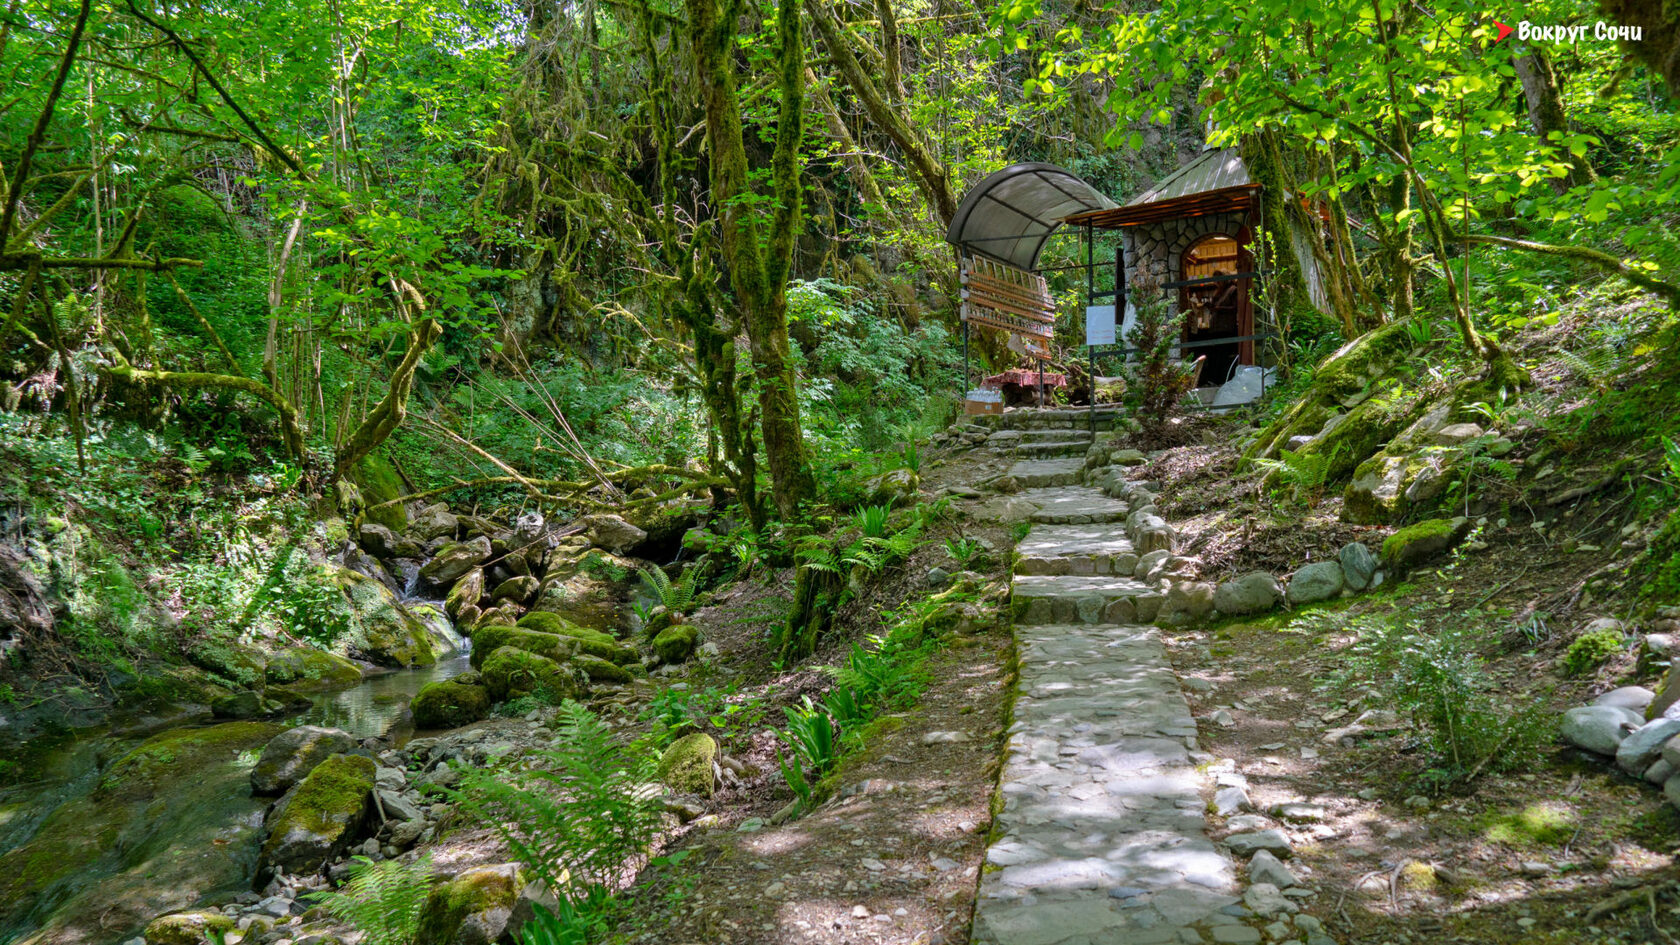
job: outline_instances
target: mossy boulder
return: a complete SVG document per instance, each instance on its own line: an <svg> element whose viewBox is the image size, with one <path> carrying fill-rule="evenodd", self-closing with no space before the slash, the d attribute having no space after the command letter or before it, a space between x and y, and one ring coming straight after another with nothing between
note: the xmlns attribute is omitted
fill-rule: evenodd
<svg viewBox="0 0 1680 945"><path fill-rule="evenodd" d="M338 690L359 684L363 678L361 670L351 661L343 657L307 646L293 646L271 655L265 666L265 677L270 684L281 684L298 691Z"/></svg>
<svg viewBox="0 0 1680 945"><path fill-rule="evenodd" d="M634 648L620 643L617 639L605 632L580 626L554 613L538 611L526 614L518 619L517 626L570 638L578 641L580 651L617 663L633 662L639 658Z"/></svg>
<svg viewBox="0 0 1680 945"><path fill-rule="evenodd" d="M579 699L587 693L587 679L582 672L569 663L563 664L543 656L510 646L497 647L483 662L482 675L492 701L499 702L542 691L554 699Z"/></svg>
<svg viewBox="0 0 1680 945"><path fill-rule="evenodd" d="M209 704L213 715L217 719L252 719L278 712L281 707L270 703L265 700L262 693L255 690L242 690L218 697Z"/></svg>
<svg viewBox="0 0 1680 945"><path fill-rule="evenodd" d="M212 933L224 934L233 931L236 925L234 919L219 912L207 911L191 911L174 913L158 917L146 926L143 935L146 945L206 945Z"/></svg>
<svg viewBox="0 0 1680 945"><path fill-rule="evenodd" d="M335 754L323 761L277 803L266 821L268 835L261 849L258 866L259 881L279 871L296 874L314 873L344 850L355 839L365 820L377 769L373 759L359 755Z"/></svg>
<svg viewBox="0 0 1680 945"><path fill-rule="evenodd" d="M393 591L384 584L348 569L338 569L336 577L348 604L351 629L348 644L353 654L377 665L402 668L431 665L438 659L432 636L426 626L403 606Z"/></svg>
<svg viewBox="0 0 1680 945"><path fill-rule="evenodd" d="M411 709L416 727L423 729L437 729L458 728L488 717L491 704L490 694L486 686L453 680L430 683L423 687L411 702Z"/></svg>
<svg viewBox="0 0 1680 945"><path fill-rule="evenodd" d="M1389 536L1382 544L1380 556L1386 567L1395 574L1403 574L1414 567L1456 546L1469 531L1470 521L1463 517L1430 519L1406 527Z"/></svg>
<svg viewBox="0 0 1680 945"><path fill-rule="evenodd" d="M1416 349L1406 322L1397 322L1371 331L1349 342L1324 361L1315 372L1313 386L1276 420L1264 429L1244 454L1244 459L1275 458L1297 436L1315 436L1313 447L1318 450L1321 431L1339 414L1352 411L1378 393L1378 382L1394 373L1411 358ZM1338 479L1347 473L1404 424L1395 423L1386 436L1368 428L1372 422L1383 423L1382 418L1369 412L1359 419L1350 413L1335 424L1337 428L1360 419L1361 423L1343 434ZM1327 447L1322 455L1331 455ZM1370 448L1359 452L1368 443Z"/></svg>
<svg viewBox="0 0 1680 945"><path fill-rule="evenodd" d="M692 625L676 625L662 631L652 640L652 648L661 661L668 663L681 663L691 656L700 642L700 631Z"/></svg>
<svg viewBox="0 0 1680 945"><path fill-rule="evenodd" d="M148 738L114 763L100 780L94 791L95 798L115 802L151 799L170 790L174 781L185 773L231 759L245 749L265 743L282 730L282 726L266 722L238 721L203 727L171 729Z"/></svg>
<svg viewBox="0 0 1680 945"><path fill-rule="evenodd" d="M479 626L473 633L473 649L470 656L470 662L474 668L481 669L487 657L501 647L512 647L542 656L557 662L564 662L580 650L580 642L575 638L504 624L488 624Z"/></svg>
<svg viewBox="0 0 1680 945"><path fill-rule="evenodd" d="M413 945L480 945L501 939L512 911L526 882L517 863L470 868L451 880L432 888L422 909Z"/></svg>
<svg viewBox="0 0 1680 945"><path fill-rule="evenodd" d="M586 653L578 653L571 658L571 664L584 672L591 681L609 683L629 683L632 677L629 671L617 664Z"/></svg>
<svg viewBox="0 0 1680 945"><path fill-rule="evenodd" d="M716 741L705 733L695 732L676 739L662 754L656 767L660 781L676 793L694 793L709 797L713 790L713 768L718 750Z"/></svg>
<svg viewBox="0 0 1680 945"><path fill-rule="evenodd" d="M251 686L261 683L265 677L266 657L261 651L233 640L217 637L206 637L195 642L186 651L188 662L236 686Z"/></svg>
<svg viewBox="0 0 1680 945"><path fill-rule="evenodd" d="M276 796L282 794L303 779L318 765L332 755L349 751L356 745L351 734L338 729L306 725L293 728L278 734L265 745L250 778L253 794Z"/></svg>

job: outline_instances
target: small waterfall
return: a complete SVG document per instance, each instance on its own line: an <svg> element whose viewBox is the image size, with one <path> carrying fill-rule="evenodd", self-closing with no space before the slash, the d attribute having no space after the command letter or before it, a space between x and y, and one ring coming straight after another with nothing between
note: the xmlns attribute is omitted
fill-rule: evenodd
<svg viewBox="0 0 1680 945"><path fill-rule="evenodd" d="M405 603L419 600L420 581L420 563L412 559L396 559L390 563L396 570L401 582L400 593L400 600Z"/></svg>

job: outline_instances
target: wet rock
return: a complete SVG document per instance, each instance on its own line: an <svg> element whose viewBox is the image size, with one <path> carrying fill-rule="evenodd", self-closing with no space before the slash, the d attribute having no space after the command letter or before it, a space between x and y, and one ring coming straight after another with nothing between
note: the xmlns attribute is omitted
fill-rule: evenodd
<svg viewBox="0 0 1680 945"><path fill-rule="evenodd" d="M267 714L268 707L260 693L254 690L242 690L215 699L210 706L213 717L221 719L252 719Z"/></svg>
<svg viewBox="0 0 1680 945"><path fill-rule="evenodd" d="M484 686L470 684L454 679L426 684L411 701L411 709L416 727L423 729L457 728L488 717L491 703L488 690Z"/></svg>
<svg viewBox="0 0 1680 945"><path fill-rule="evenodd" d="M1632 711L1609 706L1582 706L1565 711L1559 733L1570 744L1601 755L1614 756L1627 735L1644 724L1643 717Z"/></svg>
<svg viewBox="0 0 1680 945"><path fill-rule="evenodd" d="M718 749L716 741L705 733L695 732L674 741L661 755L657 768L660 781L675 792L697 794L709 798L713 790L713 769Z"/></svg>
<svg viewBox="0 0 1680 945"><path fill-rule="evenodd" d="M1336 561L1323 561L1309 564L1297 570L1288 585L1287 597L1291 604L1308 604L1330 599L1340 594L1344 584L1342 566Z"/></svg>
<svg viewBox="0 0 1680 945"><path fill-rule="evenodd" d="M452 542L445 545L419 570L420 577L430 584L440 587L447 587L490 558L492 553L489 540L482 536L465 541Z"/></svg>
<svg viewBox="0 0 1680 945"><path fill-rule="evenodd" d="M1220 613L1230 615L1244 615L1265 612L1278 605L1284 599L1284 590L1275 577L1265 571L1253 571L1219 584L1213 595L1213 605Z"/></svg>
<svg viewBox="0 0 1680 945"><path fill-rule="evenodd" d="M590 542L594 545L615 554L625 554L647 540L646 532L617 515L606 513L587 516L579 520Z"/></svg>
<svg viewBox="0 0 1680 945"><path fill-rule="evenodd" d="M280 795L307 776L314 768L333 754L347 752L354 746L354 740L348 733L338 729L307 725L293 728L279 734L266 744L250 776L253 795Z"/></svg>
<svg viewBox="0 0 1680 945"><path fill-rule="evenodd" d="M348 604L347 620L352 628L346 641L353 654L376 665L401 668L435 664L437 653L429 628L405 607L388 587L354 572L342 569L336 573Z"/></svg>
<svg viewBox="0 0 1680 945"><path fill-rule="evenodd" d="M579 653L570 659L571 664L585 673L592 682L621 684L630 682L632 676L624 667L604 659L584 653Z"/></svg>
<svg viewBox="0 0 1680 945"><path fill-rule="evenodd" d="M233 931L237 925L234 919L219 912L207 911L191 911L174 913L158 917L146 926L143 935L146 945L200 945L209 940L212 933L226 934Z"/></svg>
<svg viewBox="0 0 1680 945"><path fill-rule="evenodd" d="M303 875L319 870L348 847L364 823L374 782L376 765L372 759L357 755L334 754L318 765L276 804L266 822L267 835L258 862L259 880L273 876L277 871Z"/></svg>
<svg viewBox="0 0 1680 945"><path fill-rule="evenodd" d="M1337 556L1341 566L1345 584L1350 590L1361 591L1371 587L1380 562L1367 546L1359 542L1352 542L1342 548Z"/></svg>

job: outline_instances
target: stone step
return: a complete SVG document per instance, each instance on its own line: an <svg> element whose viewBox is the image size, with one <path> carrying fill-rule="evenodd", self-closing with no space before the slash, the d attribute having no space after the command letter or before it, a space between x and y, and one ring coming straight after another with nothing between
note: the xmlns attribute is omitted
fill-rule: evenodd
<svg viewBox="0 0 1680 945"><path fill-rule="evenodd" d="M1014 478L1020 487L1026 489L1072 485L1078 482L1083 472L1083 458L1059 458L1040 460L1024 460L1014 463L1007 474Z"/></svg>
<svg viewBox="0 0 1680 945"><path fill-rule="evenodd" d="M1148 623L1154 620L1165 597L1164 590L1127 577L1105 576L1017 575L1012 582L1012 612L1017 625L1038 625L1060 623L1110 624Z"/></svg>
<svg viewBox="0 0 1680 945"><path fill-rule="evenodd" d="M1029 489L1022 494L1037 506L1037 510L1029 518L1032 522L1046 524L1085 524L1121 522L1128 516L1128 505L1123 501L1111 498L1094 487L1070 485L1052 489Z"/></svg>
<svg viewBox="0 0 1680 945"><path fill-rule="evenodd" d="M1012 448L1017 455L1041 458L1062 457L1084 457L1092 443L1088 436L1083 439L1069 439L1035 442L1023 442Z"/></svg>
<svg viewBox="0 0 1680 945"><path fill-rule="evenodd" d="M1080 428L1070 429L1056 428L1054 429L1027 429L1018 431L1020 435L1019 445L1053 442L1064 442L1077 441L1088 445L1094 440L1088 429Z"/></svg>
<svg viewBox="0 0 1680 945"><path fill-rule="evenodd" d="M1114 523L1079 525L1035 525L1016 547L1015 575L1132 575L1138 558L1122 526Z"/></svg>
<svg viewBox="0 0 1680 945"><path fill-rule="evenodd" d="M1091 430L1093 423L1092 412L1087 408L1076 407L1056 409L1013 408L1000 415L980 415L964 419L995 429L1042 430ZM1095 412L1095 429L1100 432L1114 429L1117 420L1126 415L1124 409L1116 407L1099 407Z"/></svg>

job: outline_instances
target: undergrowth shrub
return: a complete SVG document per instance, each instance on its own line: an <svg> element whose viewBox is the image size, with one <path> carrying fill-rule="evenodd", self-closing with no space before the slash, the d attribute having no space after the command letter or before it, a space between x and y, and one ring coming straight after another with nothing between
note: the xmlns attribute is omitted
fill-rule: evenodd
<svg viewBox="0 0 1680 945"><path fill-rule="evenodd" d="M1571 642L1563 657L1562 668L1567 675L1575 676L1583 675L1596 669L1605 663L1624 647L1626 641L1622 632L1615 627L1605 626L1581 635Z"/></svg>
<svg viewBox="0 0 1680 945"><path fill-rule="evenodd" d="M1480 630L1461 621L1429 633L1416 621L1391 617L1359 621L1357 641L1351 649L1350 674L1378 690L1380 701L1411 717L1421 732L1429 752L1430 764L1422 779L1439 787L1471 780L1483 774L1503 771L1525 762L1551 736L1546 717L1539 705L1517 706L1495 699L1493 683L1474 647Z"/></svg>

